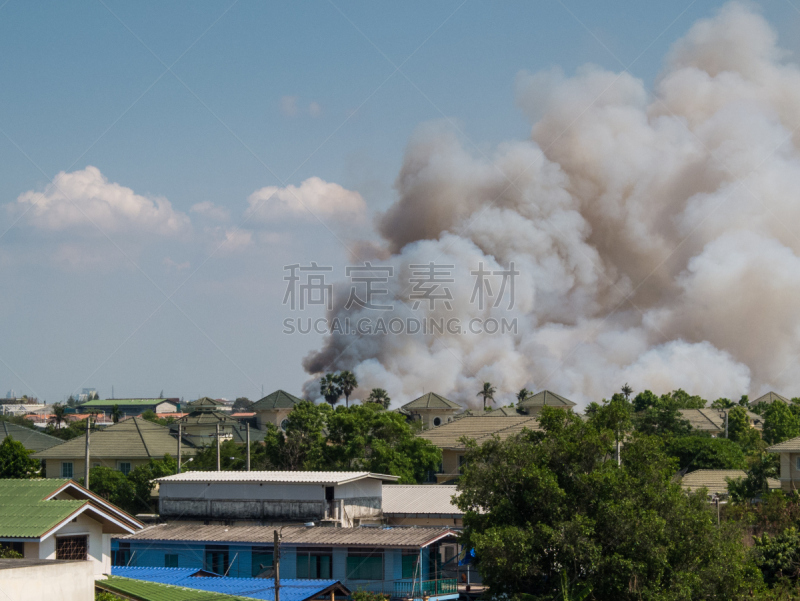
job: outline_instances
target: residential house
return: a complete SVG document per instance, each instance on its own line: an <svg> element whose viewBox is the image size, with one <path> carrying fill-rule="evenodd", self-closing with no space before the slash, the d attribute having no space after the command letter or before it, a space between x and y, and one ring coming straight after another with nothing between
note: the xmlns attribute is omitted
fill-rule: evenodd
<svg viewBox="0 0 800 601"><path fill-rule="evenodd" d="M26 449L33 451L39 451L47 449L64 442L63 440L43 433L36 430L8 422L4 421L0 421L0 444L6 437L10 436L15 440L21 442Z"/></svg>
<svg viewBox="0 0 800 601"><path fill-rule="evenodd" d="M205 570L193 568L148 567L114 566L112 570L111 588L118 592L131 593L130 585L121 587L119 583L120 578L181 587L219 594L232 595L242 595L248 598L275 601L275 582L274 578L232 577L219 575ZM284 601L332 601L338 598L344 601L352 593L338 581L329 579L292 579L280 578L280 598Z"/></svg>
<svg viewBox="0 0 800 601"><path fill-rule="evenodd" d="M16 601L39 601L53 599L61 601L95 601L95 577L92 563L87 561L68 560L30 559L0 559L0 598Z"/></svg>
<svg viewBox="0 0 800 601"><path fill-rule="evenodd" d="M232 440L238 443L244 443L246 439L245 426L228 412L223 412L217 409L219 402L212 399L205 398L186 405L190 412L176 420L169 428L176 437L179 425L184 439L188 440L196 447L211 445L215 439L219 428L220 441Z"/></svg>
<svg viewBox="0 0 800 601"><path fill-rule="evenodd" d="M570 400L548 390L543 390L539 392L528 396L517 404L517 408L519 412L531 416L537 416L544 406L560 408L570 410L577 404Z"/></svg>
<svg viewBox="0 0 800 601"><path fill-rule="evenodd" d="M135 534L114 538L116 565L161 567L165 566L200 569L236 578L257 576L273 563L273 546L275 531L280 533L281 579L317 579L338 581L351 590L369 590L384 593L392 597L421 597L420 590L433 601L457 599L457 580L437 578L443 570L446 556L453 558L458 556L456 532L442 528L410 527L366 527L342 528L288 525L213 525L173 523L153 526Z"/></svg>
<svg viewBox="0 0 800 601"><path fill-rule="evenodd" d="M162 413L177 412L180 403L178 398L141 398L139 399L119 399L91 400L76 406L76 410L82 413L95 412L107 413L110 416L116 405L122 417L131 416L137 416L147 411L152 411L155 413Z"/></svg>
<svg viewBox="0 0 800 601"><path fill-rule="evenodd" d="M139 417L133 417L90 434L90 459L91 467L103 466L119 470L126 474L138 466L146 463L151 459L161 459L166 455L177 456L178 438L172 435L169 428L154 423ZM78 478L83 476L85 468L85 454L86 434L34 454L34 457L42 461L48 478ZM182 456L194 455L197 451L186 438L182 442Z"/></svg>
<svg viewBox="0 0 800 601"><path fill-rule="evenodd" d="M302 402L301 399L282 390L277 390L255 402L248 410L256 413L256 421L258 429L264 429L268 423L270 423L282 429L285 429L285 422L289 414L296 404Z"/></svg>
<svg viewBox="0 0 800 601"><path fill-rule="evenodd" d="M714 437L725 435L725 426L726 416L729 410L723 409L704 408L702 409L683 409L679 410L682 418L688 421L693 429L709 433ZM750 426L754 428L760 432L763 428L763 418L753 412L747 411L747 415Z"/></svg>
<svg viewBox="0 0 800 601"><path fill-rule="evenodd" d="M783 491L788 493L796 491L800 489L800 436L774 445L767 448L767 452L772 453L776 453L780 455L780 484Z"/></svg>
<svg viewBox="0 0 800 601"><path fill-rule="evenodd" d="M749 402L750 407L755 407L762 403L767 404L771 404L778 400L779 400L789 405L791 404L791 400L777 393L771 391Z"/></svg>
<svg viewBox="0 0 800 601"><path fill-rule="evenodd" d="M464 512L454 504L453 499L458 493L455 485L437 485L433 484L417 485L384 484L382 488L382 511L387 524L394 526L444 526L456 528L463 528L463 518ZM446 560L452 559L448 556Z"/></svg>
<svg viewBox="0 0 800 601"><path fill-rule="evenodd" d="M429 392L406 404L401 407L404 413L409 416L412 420L420 421L424 428L432 428L452 421L456 415L464 410L462 406L434 392Z"/></svg>
<svg viewBox="0 0 800 601"><path fill-rule="evenodd" d="M696 491L702 488L706 488L709 496L717 495L719 497L724 498L728 496L728 479L733 480L745 479L747 475L744 470L723 470L699 469L684 475L681 481L681 486L687 491ZM767 479L768 487L773 490L780 488L780 481L776 479L771 478Z"/></svg>
<svg viewBox="0 0 800 601"><path fill-rule="evenodd" d="M369 522L379 522L381 518L382 482L397 482L399 477L365 472L259 471L242 472L228 471L215 472L195 471L177 474L157 479L159 486L159 515L167 519L268 520L316 521L346 527Z"/></svg>
<svg viewBox="0 0 800 601"><path fill-rule="evenodd" d="M464 437L479 443L496 435L503 440L526 429L531 430L539 430L537 418L529 416L519 415L517 416L502 416L490 418L483 416L467 416L428 430L421 432L419 436L429 441L442 450L442 464L438 472L435 476L437 483L442 483L457 479L460 475L465 453L465 444L461 441Z"/></svg>
<svg viewBox="0 0 800 601"><path fill-rule="evenodd" d="M94 576L99 576L110 571L111 534L129 535L143 527L139 521L72 481L60 479L36 479L28 480L6 479L0 481L0 543L22 553L25 559L46 559L87 560L92 563Z"/></svg>
<svg viewBox="0 0 800 601"><path fill-rule="evenodd" d="M232 407L227 403L216 399L212 399L209 397L203 397L201 398L190 402L185 405L185 409L191 412L201 410L224 411L230 413Z"/></svg>

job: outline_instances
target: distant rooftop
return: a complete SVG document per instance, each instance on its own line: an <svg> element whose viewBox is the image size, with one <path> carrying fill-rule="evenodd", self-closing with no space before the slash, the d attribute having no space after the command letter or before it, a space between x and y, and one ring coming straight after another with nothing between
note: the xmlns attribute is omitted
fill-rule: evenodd
<svg viewBox="0 0 800 601"><path fill-rule="evenodd" d="M518 405L521 408L525 408L549 406L558 407L572 407L577 404L562 396L547 390L543 390L525 398L524 400L519 402Z"/></svg>
<svg viewBox="0 0 800 601"><path fill-rule="evenodd" d="M791 400L775 392L771 391L754 400L749 403L752 407L761 403L771 404L778 400L782 401L788 405L791 405Z"/></svg>
<svg viewBox="0 0 800 601"><path fill-rule="evenodd" d="M686 474L681 481L681 486L687 490L697 490L701 488L706 488L710 494L721 494L723 495L728 493L728 484L726 479L736 480L740 479L744 479L747 475L744 470L719 470L701 469ZM768 478L767 482L769 489L780 489L780 482L778 479Z"/></svg>
<svg viewBox="0 0 800 601"><path fill-rule="evenodd" d="M15 440L21 442L26 449L36 451L40 451L61 444L64 440L37 431L29 428L5 421L0 421L0 442L10 435Z"/></svg>
<svg viewBox="0 0 800 601"><path fill-rule="evenodd" d="M396 476L364 472L330 471L249 471L191 471L155 479L158 483L171 482L188 482L197 483L220 482L293 483L339 485L367 478L390 482L395 482L400 478Z"/></svg>
<svg viewBox="0 0 800 601"><path fill-rule="evenodd" d="M462 437L480 442L496 435L502 440L525 429L532 430L539 430L539 423L536 417L522 415L512 416L501 416L489 418L483 415L463 417L434 428L423 431L419 436L429 441L437 447L447 449L463 449L464 445L461 441Z"/></svg>
<svg viewBox="0 0 800 601"><path fill-rule="evenodd" d="M170 398L140 398L138 399L100 399L88 401L77 405L77 408L106 407L115 405L124 406L154 406L165 402L176 403L178 399Z"/></svg>
<svg viewBox="0 0 800 601"><path fill-rule="evenodd" d="M402 408L408 411L416 409L462 409L462 406L434 392L429 392L402 406Z"/></svg>
<svg viewBox="0 0 800 601"><path fill-rule="evenodd" d="M302 402L302 399L288 393L279 389L257 401L249 407L249 411L261 411L277 409L291 409L298 403Z"/></svg>

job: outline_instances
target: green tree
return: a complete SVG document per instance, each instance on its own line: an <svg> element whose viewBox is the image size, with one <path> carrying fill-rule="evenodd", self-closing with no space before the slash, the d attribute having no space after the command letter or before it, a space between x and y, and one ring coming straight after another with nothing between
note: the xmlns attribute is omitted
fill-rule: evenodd
<svg viewBox="0 0 800 601"><path fill-rule="evenodd" d="M77 404L77 402L72 395L70 395L67 401L66 405L71 408L75 407Z"/></svg>
<svg viewBox="0 0 800 601"><path fill-rule="evenodd" d="M755 428L751 427L750 419L745 408L741 407L734 407L728 411L728 438L736 442L747 452L762 449L764 445L758 432Z"/></svg>
<svg viewBox="0 0 800 601"><path fill-rule="evenodd" d="M731 499L735 502L740 503L759 498L769 492L768 479L777 478L780 470L779 456L763 452L750 459L750 466L744 479L732 480L728 478L728 488Z"/></svg>
<svg viewBox="0 0 800 601"><path fill-rule="evenodd" d="M713 401L710 407L714 409L726 409L736 406L730 399L724 398L720 398L714 401Z"/></svg>
<svg viewBox="0 0 800 601"><path fill-rule="evenodd" d="M320 393L330 405L332 407L338 403L342 393L338 375L331 373L327 373L320 381Z"/></svg>
<svg viewBox="0 0 800 601"><path fill-rule="evenodd" d="M485 411L487 408L487 401L494 402L494 395L496 392L496 388L492 386L490 382L483 382L483 388L476 395L483 398L483 407Z"/></svg>
<svg viewBox="0 0 800 601"><path fill-rule="evenodd" d="M800 423L795 415L785 402L777 400L768 406L764 413L763 436L763 440L771 445L779 443L792 438L800 436Z"/></svg>
<svg viewBox="0 0 800 601"><path fill-rule="evenodd" d="M160 459L150 459L147 463L136 467L128 474L127 478L133 489L133 497L134 513L149 512L154 510L152 498L152 492L156 484L155 479L175 474L177 470L177 460L169 454Z"/></svg>
<svg viewBox="0 0 800 601"><path fill-rule="evenodd" d="M700 469L711 469L715 470L732 469L746 469L746 463L745 456L740 446L731 440L723 438L713 438L709 436L683 436L669 439L665 446L666 454L678 460L678 468L682 471L694 471Z"/></svg>
<svg viewBox="0 0 800 601"><path fill-rule="evenodd" d="M380 405L385 409L389 408L391 401L387 391L381 388L373 388L370 392L366 402L376 403Z"/></svg>
<svg viewBox="0 0 800 601"><path fill-rule="evenodd" d="M659 402L659 397L649 390L646 390L636 395L633 402L635 412L641 412L647 410L648 408L655 407Z"/></svg>
<svg viewBox="0 0 800 601"><path fill-rule="evenodd" d="M40 466L39 461L30 456L32 451L27 450L21 442L15 440L9 435L0 444L0 478L4 479L11 478L21 478L25 479L34 478L39 476Z"/></svg>
<svg viewBox="0 0 800 601"><path fill-rule="evenodd" d="M55 424L56 429L59 429L61 424L66 420L66 414L65 407L59 403L55 403L52 407L51 412L51 416L50 421Z"/></svg>
<svg viewBox="0 0 800 601"><path fill-rule="evenodd" d="M516 394L517 403L519 403L525 400L532 393L527 388L523 388Z"/></svg>
<svg viewBox="0 0 800 601"><path fill-rule="evenodd" d="M97 466L90 469L89 479L91 491L124 510L133 514L137 513L139 505L136 501L134 487L125 474L118 470L103 466Z"/></svg>
<svg viewBox="0 0 800 601"><path fill-rule="evenodd" d="M253 403L246 397L237 397L232 406L232 412L243 412L249 410L249 409Z"/></svg>
<svg viewBox="0 0 800 601"><path fill-rule="evenodd" d="M800 535L795 527L787 529L777 536L773 537L766 533L754 539L754 552L756 565L761 569L767 583L773 584L785 578L796 581L800 575Z"/></svg>
<svg viewBox="0 0 800 601"><path fill-rule="evenodd" d="M120 419L121 415L121 411L118 405L116 403L114 406L113 404L111 415L113 423L118 423Z"/></svg>
<svg viewBox="0 0 800 601"><path fill-rule="evenodd" d="M760 583L749 562L738 527L724 522L718 529L716 517L704 496L685 493L674 479L676 463L663 454L659 437L636 435L625 445L621 467L606 459L613 448L614 434L561 409L544 408L539 421L542 432L524 431L503 441L494 438L479 446L470 442L456 502L465 513L464 547L475 549L477 567L489 589L487 597L518 596L523 592L537 599L563 598L563 591L591 588L594 600L734 599ZM567 587L562 585L565 572Z"/></svg>
<svg viewBox="0 0 800 601"><path fill-rule="evenodd" d="M678 402L669 394L658 397L647 391L636 396L633 407L644 407L637 412L634 418L636 429L642 433L650 435L667 435L682 436L691 433L691 425L682 416Z"/></svg>
<svg viewBox="0 0 800 601"><path fill-rule="evenodd" d="M632 419L633 407L627 398L632 391L626 384L623 388L623 392L614 394L610 401L603 400L603 404L596 407L591 407L590 420L597 428L610 430L614 433L615 447L615 460L619 463L621 459L621 442L626 433L632 429ZM627 396L624 390L627 386L628 390Z"/></svg>
<svg viewBox="0 0 800 601"><path fill-rule="evenodd" d="M339 386L346 399L346 407L349 407L349 398L352 393L358 386L358 382L355 375L351 371L345 370L340 373L338 377L339 382Z"/></svg>
<svg viewBox="0 0 800 601"><path fill-rule="evenodd" d="M704 408L706 404L706 400L696 395L690 395L682 389L678 389L666 395L673 401L676 408L681 409L697 409Z"/></svg>
<svg viewBox="0 0 800 601"><path fill-rule="evenodd" d="M309 401L303 401L295 405L288 417L284 431L280 430L272 424L268 424L264 440L266 460L275 469L295 471L304 470L324 470L327 466L325 455L326 441L324 431L327 418L332 409L327 405L317 405Z"/></svg>
<svg viewBox="0 0 800 601"><path fill-rule="evenodd" d="M627 402L630 398L630 396L633 392L633 389L631 388L627 382L621 387L621 392Z"/></svg>

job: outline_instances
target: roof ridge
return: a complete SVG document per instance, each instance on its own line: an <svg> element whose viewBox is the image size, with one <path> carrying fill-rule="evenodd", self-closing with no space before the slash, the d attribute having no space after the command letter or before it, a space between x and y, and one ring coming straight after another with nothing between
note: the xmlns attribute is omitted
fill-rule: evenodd
<svg viewBox="0 0 800 601"><path fill-rule="evenodd" d="M152 456L145 440L138 423L138 417L134 415L133 421L143 445L146 453L147 453L148 457L152 457Z"/></svg>

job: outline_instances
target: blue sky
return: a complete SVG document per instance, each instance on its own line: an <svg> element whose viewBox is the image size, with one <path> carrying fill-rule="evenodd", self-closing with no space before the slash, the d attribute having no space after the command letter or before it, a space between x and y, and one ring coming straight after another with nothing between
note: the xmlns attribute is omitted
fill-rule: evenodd
<svg viewBox="0 0 800 601"><path fill-rule="evenodd" d="M85 386L97 387L101 395L148 396L258 396L279 387L298 393L305 378L300 360L321 343L319 337L285 337L281 333L284 264L317 260L344 265L348 253L338 239L375 238L369 220L396 200L393 187L410 136L424 122L442 121L480 150L529 136L530 124L514 104L516 74L560 67L569 75L586 62L619 72L621 62L649 85L656 79L669 46L699 18L712 15L721 2L509 2L445 1L436 3L310 2L299 3L211 2L26 2L10 0L0 7L0 166L0 218L1 336L0 389L57 401ZM145 198L163 199L191 224L174 230L87 222L53 226L15 209L21 194L42 192L57 173L83 170L95 166L106 180ZM247 220L248 196L265 187L297 186L312 176L361 194L368 217L325 228L314 221L285 220L254 229ZM788 2L764 2L761 10L778 31L783 46L796 51L800 13ZM221 244L222 236L240 226L253 232L255 242L239 253Z"/></svg>

